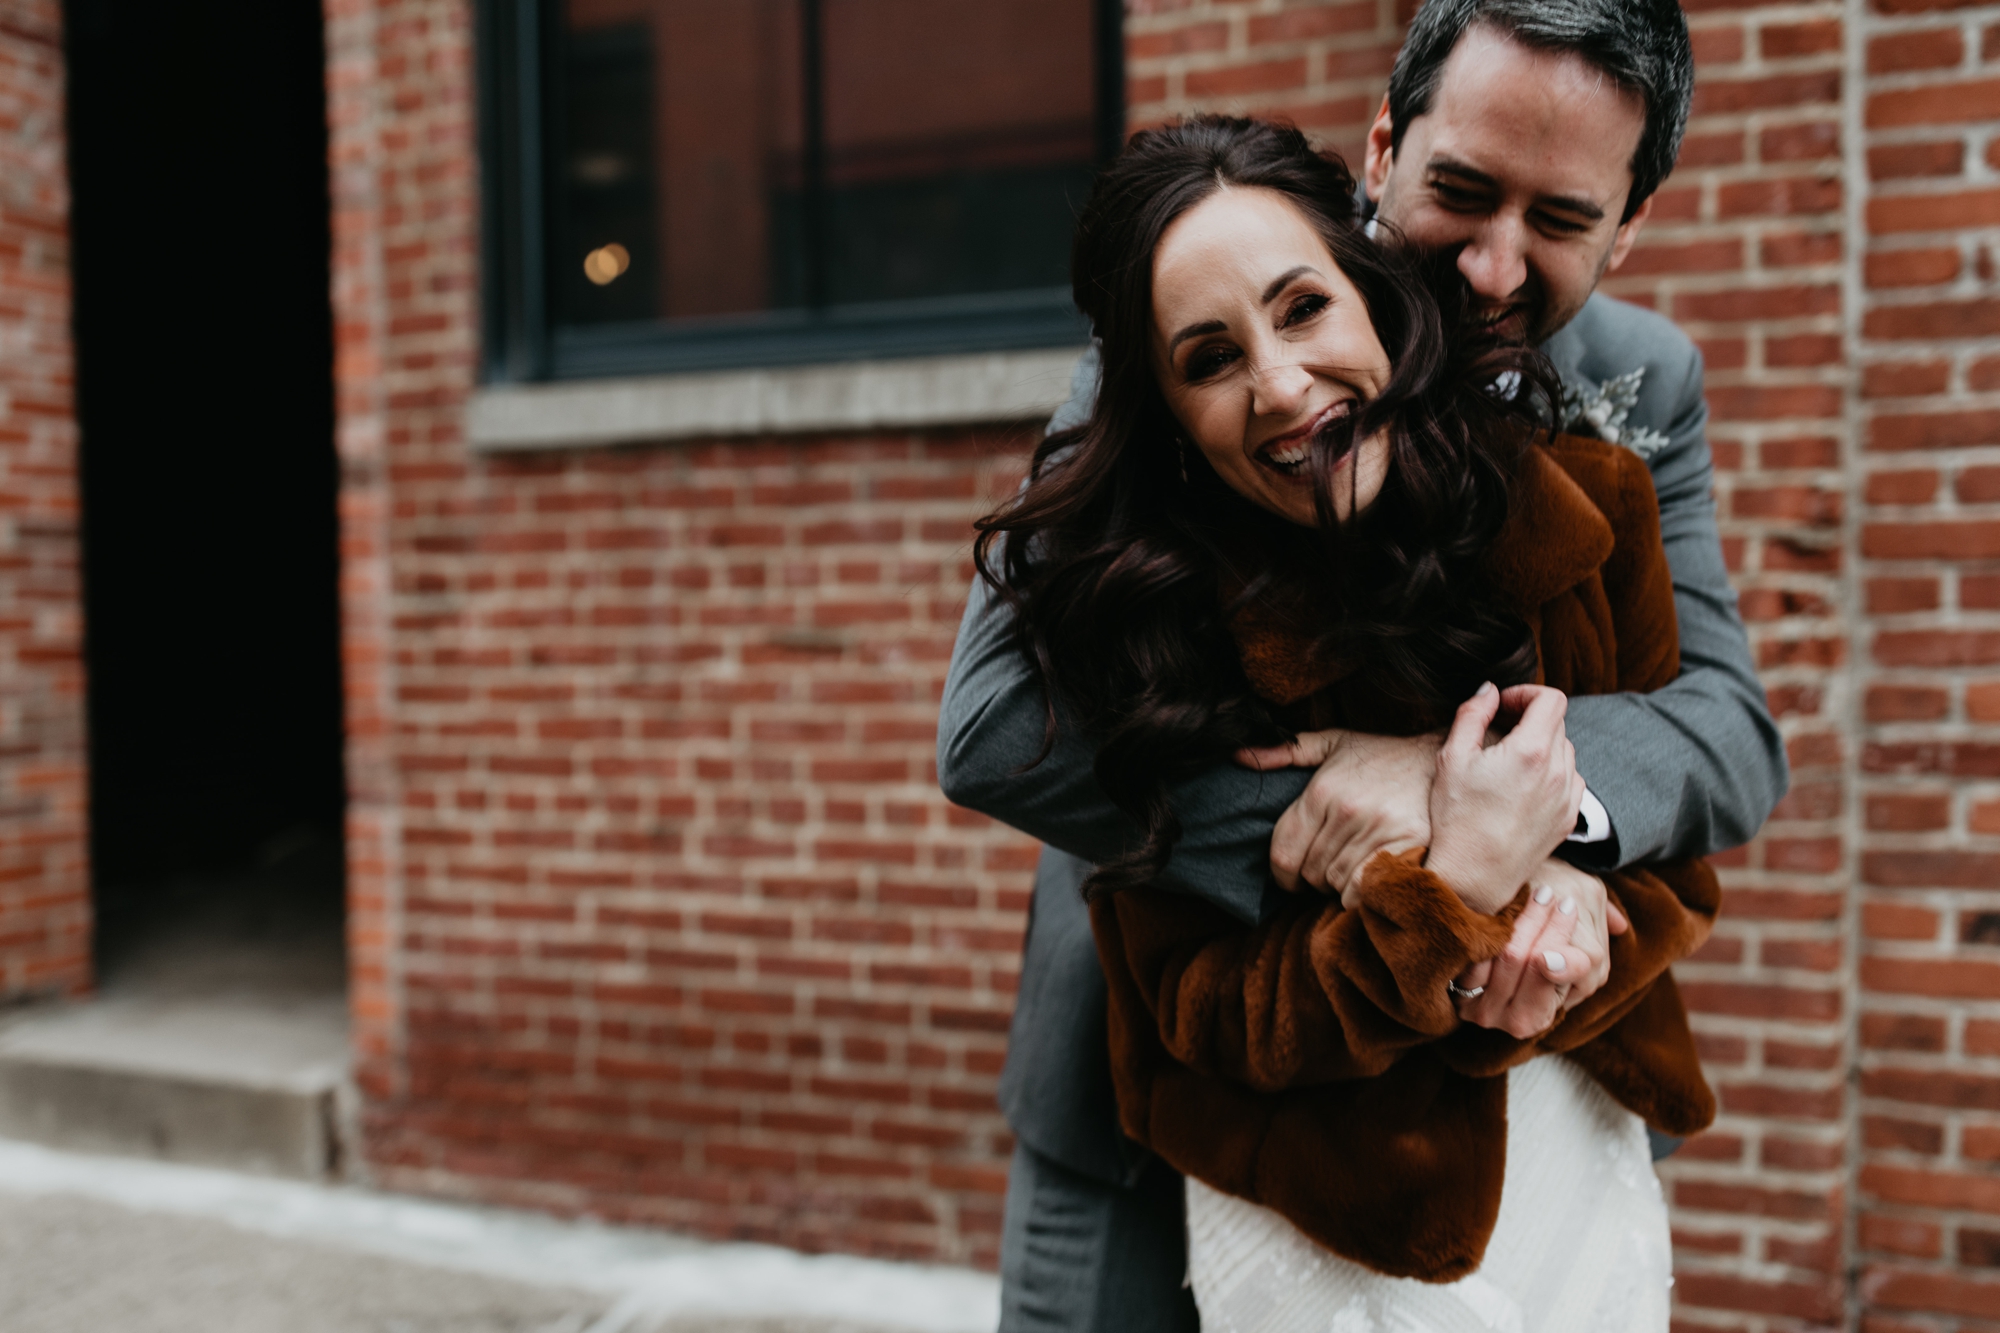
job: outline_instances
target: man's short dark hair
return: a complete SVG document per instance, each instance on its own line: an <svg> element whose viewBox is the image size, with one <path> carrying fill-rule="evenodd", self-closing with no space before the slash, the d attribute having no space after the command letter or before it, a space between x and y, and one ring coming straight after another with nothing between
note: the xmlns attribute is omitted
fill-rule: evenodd
<svg viewBox="0 0 2000 1333"><path fill-rule="evenodd" d="M1468 28L1483 24L1531 49L1576 55L1643 100L1646 110L1645 126L1631 165L1633 180L1623 217L1627 221L1673 169L1686 123L1693 87L1693 62L1686 22L1677 0L1426 0L1414 18L1391 74L1388 91L1393 147L1399 149L1408 124L1430 110L1442 68Z"/></svg>

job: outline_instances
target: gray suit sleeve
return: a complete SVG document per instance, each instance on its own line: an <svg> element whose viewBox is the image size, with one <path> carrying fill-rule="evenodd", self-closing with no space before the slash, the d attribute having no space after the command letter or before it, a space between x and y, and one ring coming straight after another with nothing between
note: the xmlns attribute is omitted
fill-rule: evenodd
<svg viewBox="0 0 2000 1333"><path fill-rule="evenodd" d="M1788 787L1784 744L1769 713L1722 559L1711 488L1713 469L1705 428L1701 359L1690 347L1688 364L1677 388L1669 440L1649 460L1660 507L1662 536L1673 581L1681 651L1681 675L1656 693L1579 697L1570 702L1566 723L1583 777L1611 815L1618 867L1659 859L1703 855L1741 844L1755 834ZM1589 852L1571 847L1572 858L1589 865Z"/></svg>
<svg viewBox="0 0 2000 1333"><path fill-rule="evenodd" d="M958 635L941 706L937 759L940 787L952 802L986 814L1085 861L1102 864L1137 843L1140 827L1115 807L1096 782L1092 750L1068 727L1061 728L1053 752L1038 765L1027 769L1043 742L1045 712L1043 696L1011 638L1011 614L977 578ZM1225 763L1170 787L1170 798L1182 815L1184 832L1163 875L1162 886L1204 897L1247 922L1256 922L1277 890L1268 880L1269 841L1274 823L1305 788L1310 771L1289 770L1260 774Z"/></svg>

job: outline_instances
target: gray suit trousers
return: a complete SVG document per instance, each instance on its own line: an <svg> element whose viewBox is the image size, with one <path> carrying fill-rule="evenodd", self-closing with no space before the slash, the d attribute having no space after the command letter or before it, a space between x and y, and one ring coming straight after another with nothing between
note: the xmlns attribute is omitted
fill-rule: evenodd
<svg viewBox="0 0 2000 1333"><path fill-rule="evenodd" d="M999 1333L1197 1333L1200 1319L1185 1283L1186 1257L1182 1178L1155 1158L1131 1186L1114 1185L1068 1169L1023 1144L1017 1147L1011 1164L1002 1242L1002 1312Z"/></svg>

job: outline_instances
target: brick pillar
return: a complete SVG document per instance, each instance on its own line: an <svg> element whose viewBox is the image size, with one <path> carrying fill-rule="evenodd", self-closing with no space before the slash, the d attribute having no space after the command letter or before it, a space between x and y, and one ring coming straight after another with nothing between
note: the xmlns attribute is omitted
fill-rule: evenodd
<svg viewBox="0 0 2000 1333"><path fill-rule="evenodd" d="M1863 655L1860 1020L1860 1124L1856 1244L1866 1328L1882 1333L1974 1328L2000 1313L2000 1012L2000 507L2000 145L2000 5L1966 6L1943 0L1876 0L1864 21L1867 190L1863 311L1860 330Z"/></svg>
<svg viewBox="0 0 2000 1333"><path fill-rule="evenodd" d="M0 1000L47 994L78 994L89 986L89 897L74 406L60 8L54 0L0 0Z"/></svg>
<svg viewBox="0 0 2000 1333"><path fill-rule="evenodd" d="M404 1084L402 792L394 744L396 652L393 632L391 446L423 427L392 413L392 395L411 390L410 377L443 374L463 396L473 365L475 263L469 7L451 0L327 0L325 7L333 255L331 268L340 492L342 639L348 802L347 838L350 998L358 1081L366 1098L392 1097ZM398 328L417 336L397 343Z"/></svg>

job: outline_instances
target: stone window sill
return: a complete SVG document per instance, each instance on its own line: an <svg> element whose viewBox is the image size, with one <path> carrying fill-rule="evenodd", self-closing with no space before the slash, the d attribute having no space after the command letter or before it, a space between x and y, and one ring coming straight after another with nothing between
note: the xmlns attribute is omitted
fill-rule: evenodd
<svg viewBox="0 0 2000 1333"><path fill-rule="evenodd" d="M579 448L703 438L946 426L1043 419L1069 398L1071 373L1083 347L1062 348L493 387L478 389L469 405L467 428L471 447L486 452Z"/></svg>

